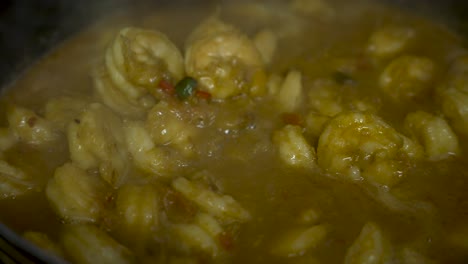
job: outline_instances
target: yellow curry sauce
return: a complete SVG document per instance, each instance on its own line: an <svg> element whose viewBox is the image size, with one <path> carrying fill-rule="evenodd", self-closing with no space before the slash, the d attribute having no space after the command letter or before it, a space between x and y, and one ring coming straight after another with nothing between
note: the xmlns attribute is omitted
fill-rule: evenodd
<svg viewBox="0 0 468 264"><path fill-rule="evenodd" d="M228 2L215 7L168 7L161 9L118 13L73 37L28 70L3 94L0 136L0 220L35 244L74 263L465 263L468 259L468 177L466 157L468 128L468 57L461 38L443 27L420 17L372 2L303 0L288 1Z"/></svg>

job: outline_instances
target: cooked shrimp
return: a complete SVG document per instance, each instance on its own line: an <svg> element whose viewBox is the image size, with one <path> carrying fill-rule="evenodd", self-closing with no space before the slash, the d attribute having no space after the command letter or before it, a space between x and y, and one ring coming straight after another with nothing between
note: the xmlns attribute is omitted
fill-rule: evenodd
<svg viewBox="0 0 468 264"><path fill-rule="evenodd" d="M70 155L73 162L83 169L90 169L94 167L98 167L102 178L114 186L120 186L123 182L128 173L129 167L129 162L126 148L122 122L119 117L106 107L98 103L93 103L82 114L76 122L71 123L68 129L68 135Z"/></svg>
<svg viewBox="0 0 468 264"><path fill-rule="evenodd" d="M277 146L280 159L286 164L296 167L301 167L310 168L315 166L315 161L316 157L315 150L306 140L303 135L302 128L298 126L288 125L279 130L274 132L273 137L273 143Z"/></svg>
<svg viewBox="0 0 468 264"><path fill-rule="evenodd" d="M344 106L342 102L342 92L340 86L333 81L328 79L318 79L313 82L309 91L309 98L308 103L312 110L314 110L320 114L326 116L334 116L338 114L344 110Z"/></svg>
<svg viewBox="0 0 468 264"><path fill-rule="evenodd" d="M456 131L465 135L468 135L468 59L464 56L455 60L452 65L444 82L436 90L441 105L442 111Z"/></svg>
<svg viewBox="0 0 468 264"><path fill-rule="evenodd" d="M177 245L176 248L185 248L186 251L201 251L206 253L217 259L224 254L226 249L220 244L220 238L225 231L217 219L210 214L199 212L195 217L193 223L185 224L177 224L170 226L170 230L173 234L175 239L171 242Z"/></svg>
<svg viewBox="0 0 468 264"><path fill-rule="evenodd" d="M160 148L155 145L149 133L142 122L129 122L125 124L124 131L128 150L132 156L135 165L142 170L153 175L167 177L168 173L167 173L170 162L169 156Z"/></svg>
<svg viewBox="0 0 468 264"><path fill-rule="evenodd" d="M348 248L344 262L346 264L364 264L362 263L371 264L379 264L390 263L391 259L392 249L391 244L381 230L379 226L372 222L369 222L364 225L359 235L350 247Z"/></svg>
<svg viewBox="0 0 468 264"><path fill-rule="evenodd" d="M407 115L404 122L406 128L416 140L417 140L424 146L427 157L431 160L440 160L445 159L451 156L454 156L460 153L458 138L452 130L452 129L444 118L421 111L413 112Z"/></svg>
<svg viewBox="0 0 468 264"><path fill-rule="evenodd" d="M132 242L132 248L137 249L146 247L148 240L153 236L159 225L159 218L160 208L157 189L150 185L140 185L128 184L121 187L118 191L115 204L116 213L118 217L117 225L119 226L119 234Z"/></svg>
<svg viewBox="0 0 468 264"><path fill-rule="evenodd" d="M0 160L0 200L3 199L14 198L34 190L37 186L32 177L31 177L21 170L11 165L5 161Z"/></svg>
<svg viewBox="0 0 468 264"><path fill-rule="evenodd" d="M371 55L377 58L388 58L396 55L402 52L406 47L414 36L415 34L415 30L411 28L407 27L391 26L387 26L379 29L372 34L368 42L367 47L367 52Z"/></svg>
<svg viewBox="0 0 468 264"><path fill-rule="evenodd" d="M134 99L128 97L120 90L115 88L106 72L96 72L94 76L94 87L97 94L104 104L116 112L122 115L129 117L136 118L144 116L146 111L148 107L152 106L152 103L150 102L146 104L142 103L140 105L141 98L140 100Z"/></svg>
<svg viewBox="0 0 468 264"><path fill-rule="evenodd" d="M323 243L325 239L329 232L330 228L327 224L320 224L311 226L292 229L281 235L277 241L273 245L271 251L272 254L278 256L283 257L300 256L305 254L312 249Z"/></svg>
<svg viewBox="0 0 468 264"><path fill-rule="evenodd" d="M106 64L108 72L113 83L121 91L131 98L135 99L146 93L146 89L150 89L156 87L161 79L170 80L175 82L182 78L184 74L184 65L182 55L176 46L163 33L156 31L129 27L121 30L112 44L108 49L106 55Z"/></svg>
<svg viewBox="0 0 468 264"><path fill-rule="evenodd" d="M67 225L61 236L61 242L69 258L76 263L126 264L135 263L135 257L131 251L122 245L120 244L104 231L97 227L98 226L83 224Z"/></svg>
<svg viewBox="0 0 468 264"><path fill-rule="evenodd" d="M231 196L223 194L219 194L211 190L206 186L192 182L184 178L181 177L176 179L172 182L172 187L188 199L192 201L204 211L218 218L227 222L234 221L244 222L249 220L251 216L249 212Z"/></svg>
<svg viewBox="0 0 468 264"><path fill-rule="evenodd" d="M55 170L54 177L49 180L45 190L49 203L56 213L66 222L79 223L94 223L98 221L104 207L104 199L106 195L104 183L100 178L89 175L83 170L71 163L67 163Z"/></svg>
<svg viewBox="0 0 468 264"><path fill-rule="evenodd" d="M61 132L66 131L68 124L74 120L86 106L89 101L83 98L63 97L56 97L58 98L53 98L47 102L44 112L44 117L51 122L54 126L58 128Z"/></svg>
<svg viewBox="0 0 468 264"><path fill-rule="evenodd" d="M210 18L197 27L189 38L186 50L185 65L187 74L199 80L200 85L200 89L210 92L214 98L223 99L243 93L248 93L254 95L262 95L265 91L266 78L263 68L263 61L260 53L253 42L244 34L232 26L224 23L216 18Z"/></svg>
<svg viewBox="0 0 468 264"><path fill-rule="evenodd" d="M213 257L217 257L220 253L221 250L219 245L217 243L217 239L212 237L208 232L198 225L194 224L176 224L171 229L172 235L175 239L174 244L177 244L177 248L183 248L187 251L203 252Z"/></svg>
<svg viewBox="0 0 468 264"><path fill-rule="evenodd" d="M184 74L184 64L182 56L177 47L161 32L136 28L124 28L119 33L107 50L105 58L105 68L98 68L93 72L94 86L97 94L104 104L120 114L131 117L142 117L146 111L155 104L155 99L151 96L162 79L171 82L175 82L182 78Z"/></svg>
<svg viewBox="0 0 468 264"><path fill-rule="evenodd" d="M7 117L10 129L15 136L21 141L34 145L39 145L54 141L59 138L59 134L57 130L50 121L45 119L37 114L33 111L29 109L14 105L9 108L7 112Z"/></svg>
<svg viewBox="0 0 468 264"><path fill-rule="evenodd" d="M366 97L360 97L355 93L350 91L348 86L338 83L334 80L326 78L320 78L313 81L308 88L308 106L315 113L325 116L332 117L346 110L375 112L378 106L374 101L374 98Z"/></svg>
<svg viewBox="0 0 468 264"><path fill-rule="evenodd" d="M335 117L328 123L320 137L317 150L318 164L323 168L335 173L342 174L352 179L357 180L365 179L378 184L390 186L396 183L403 175L406 168L405 163L414 159L421 157L423 152L420 146L397 132L389 125L385 123L382 119L375 115L367 113L351 112L346 112Z"/></svg>
<svg viewBox="0 0 468 264"><path fill-rule="evenodd" d="M280 109L285 112L292 112L298 109L302 102L303 95L302 74L298 71L292 70L288 72L282 83L276 96L276 100Z"/></svg>
<svg viewBox="0 0 468 264"><path fill-rule="evenodd" d="M146 123L146 127L153 141L157 145L166 145L182 151L183 154L188 155L193 154L194 150L193 138L195 137L196 133L195 126L189 123L185 117L183 112L166 102L162 101L156 105L149 111Z"/></svg>
<svg viewBox="0 0 468 264"><path fill-rule="evenodd" d="M379 85L382 91L389 95L391 97L396 100L409 99L425 94L429 89L432 81L433 81L436 71L435 63L430 59L425 57L411 56L405 55L392 60L381 74L379 80Z"/></svg>

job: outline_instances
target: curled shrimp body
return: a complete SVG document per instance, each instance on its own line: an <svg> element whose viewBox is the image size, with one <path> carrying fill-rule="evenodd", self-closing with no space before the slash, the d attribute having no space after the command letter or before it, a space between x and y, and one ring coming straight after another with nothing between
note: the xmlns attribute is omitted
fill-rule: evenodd
<svg viewBox="0 0 468 264"><path fill-rule="evenodd" d="M437 96L442 109L443 114L447 117L455 131L464 135L468 135L468 56L465 55L455 60L452 64L443 83L436 89Z"/></svg>
<svg viewBox="0 0 468 264"><path fill-rule="evenodd" d="M98 168L102 178L110 184L117 187L121 185L125 180L129 172L130 164L126 147L122 120L108 108L98 103L92 103L82 113L76 122L71 122L68 127L68 139L71 161L83 170Z"/></svg>
<svg viewBox="0 0 468 264"><path fill-rule="evenodd" d="M133 159L135 166L148 173L159 176L167 176L167 172L169 169L170 160L166 154L162 149L155 145L149 133L141 122L127 122L124 128L124 132L128 150Z"/></svg>
<svg viewBox="0 0 468 264"><path fill-rule="evenodd" d="M317 151L318 162L319 166L331 172L340 174L355 180L365 179L376 184L390 186L396 183L403 175L410 161L423 155L422 147L400 134L389 125L377 116L369 113L353 112L345 112L332 119L325 128L319 139Z"/></svg>
<svg viewBox="0 0 468 264"><path fill-rule="evenodd" d="M164 34L156 31L129 27L121 30L107 51L105 60L107 69L113 84L130 98L137 98L146 93L147 88L156 87L162 79L177 81L183 77L184 73L184 65L182 55L178 49Z"/></svg>
<svg viewBox="0 0 468 264"><path fill-rule="evenodd" d="M160 102L149 111L146 122L146 128L154 144L159 145L165 145L180 150L183 154L191 156L194 152L194 147L193 140L196 136L197 129L193 125L189 123L183 112L179 109L174 108L173 106L166 102Z"/></svg>
<svg viewBox="0 0 468 264"><path fill-rule="evenodd" d="M154 105L155 101L154 97L156 88L162 80L173 82L180 80L184 74L184 64L182 56L178 49L164 34L157 31L129 27L121 30L107 49L105 57L105 65L96 68L93 73L94 87L97 95L104 104L116 112L128 117L142 117L146 111Z"/></svg>
<svg viewBox="0 0 468 264"><path fill-rule="evenodd" d="M143 97L137 100L128 97L122 92L114 86L109 77L108 73L104 71L95 71L94 85L95 91L97 95L101 100L104 104L116 112L124 116L129 117L140 117L144 116L147 109L152 106L154 99L149 96ZM149 101L146 99L150 99Z"/></svg>
<svg viewBox="0 0 468 264"><path fill-rule="evenodd" d="M20 169L13 166L3 160L0 160L0 200L14 198L25 194L36 189L37 189L36 183L34 182L34 178L24 172Z"/></svg>
<svg viewBox="0 0 468 264"><path fill-rule="evenodd" d="M187 74L198 79L201 85L200 89L210 92L214 98L224 99L233 96L246 92L255 95L260 95L264 93L266 80L263 68L263 63L261 55L253 42L244 34L232 26L224 23L216 18L210 18L197 27L188 40L188 44L186 50L185 65Z"/></svg>
<svg viewBox="0 0 468 264"><path fill-rule="evenodd" d="M40 116L33 111L29 109L19 106L15 105L11 105L7 111L7 119L9 124L9 128L13 135L12 139L15 138L23 142L37 146L52 142L59 138L59 134L57 130L54 126L52 122Z"/></svg>

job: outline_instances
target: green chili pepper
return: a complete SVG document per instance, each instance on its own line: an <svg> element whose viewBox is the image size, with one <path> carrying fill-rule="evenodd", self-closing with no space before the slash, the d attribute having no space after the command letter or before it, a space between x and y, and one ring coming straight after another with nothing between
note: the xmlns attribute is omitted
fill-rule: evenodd
<svg viewBox="0 0 468 264"><path fill-rule="evenodd" d="M179 99L184 100L188 98L194 94L197 87L197 82L194 78L190 77L185 77L176 84L175 89L177 95Z"/></svg>
<svg viewBox="0 0 468 264"><path fill-rule="evenodd" d="M339 85L350 84L355 84L356 81L350 76L349 75L345 73L340 71L337 71L333 73L332 76L336 83L341 84Z"/></svg>

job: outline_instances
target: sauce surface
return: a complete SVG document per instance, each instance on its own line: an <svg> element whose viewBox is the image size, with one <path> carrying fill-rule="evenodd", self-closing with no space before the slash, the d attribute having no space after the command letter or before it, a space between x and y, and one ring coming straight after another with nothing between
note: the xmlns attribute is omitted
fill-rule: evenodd
<svg viewBox="0 0 468 264"><path fill-rule="evenodd" d="M31 68L6 91L1 100L0 161L0 220L41 247L76 263L155 263L385 263L465 263L468 259L468 137L468 56L461 37L426 19L372 2L298 0L266 2L227 2L218 7L172 8L141 11L136 14L119 13L106 19L69 40Z"/></svg>

